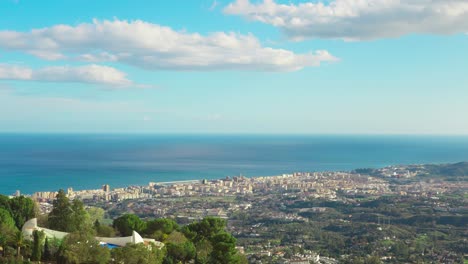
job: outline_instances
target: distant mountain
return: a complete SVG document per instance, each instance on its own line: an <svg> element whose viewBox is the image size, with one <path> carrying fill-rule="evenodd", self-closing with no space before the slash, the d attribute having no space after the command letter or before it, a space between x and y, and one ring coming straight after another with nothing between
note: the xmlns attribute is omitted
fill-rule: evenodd
<svg viewBox="0 0 468 264"><path fill-rule="evenodd" d="M458 163L450 164L428 165L424 165L424 167L429 175L434 175L450 177L451 176L468 176L468 162L460 162Z"/></svg>
<svg viewBox="0 0 468 264"><path fill-rule="evenodd" d="M449 180L468 180L468 162L458 162L460 163L440 164L410 165L396 165L378 169L366 168L357 169L352 171L354 173L364 174L378 177L387 178L417 179L434 178Z"/></svg>

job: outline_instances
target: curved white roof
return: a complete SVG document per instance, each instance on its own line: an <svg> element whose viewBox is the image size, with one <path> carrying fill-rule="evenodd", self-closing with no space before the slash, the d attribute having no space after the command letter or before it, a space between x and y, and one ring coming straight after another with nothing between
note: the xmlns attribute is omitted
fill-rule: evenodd
<svg viewBox="0 0 468 264"><path fill-rule="evenodd" d="M132 236L124 237L95 237L97 241L109 244L111 244L122 247L128 244L136 244L143 243L147 242L155 244L155 245L160 248L165 245L160 242L153 239L145 239L140 236L136 231L132 231ZM36 230L45 232L46 237L51 238L63 239L63 238L70 233L65 232L57 231L45 228L37 227L37 220L38 219L34 218L29 220L23 225L22 232L25 239L32 240L33 238L32 234Z"/></svg>

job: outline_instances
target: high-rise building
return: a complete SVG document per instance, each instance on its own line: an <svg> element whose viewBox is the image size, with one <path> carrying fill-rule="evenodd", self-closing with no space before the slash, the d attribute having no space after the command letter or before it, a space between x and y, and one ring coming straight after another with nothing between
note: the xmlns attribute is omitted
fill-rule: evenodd
<svg viewBox="0 0 468 264"><path fill-rule="evenodd" d="M104 192L110 192L110 185L106 184L107 185L103 185L102 188Z"/></svg>

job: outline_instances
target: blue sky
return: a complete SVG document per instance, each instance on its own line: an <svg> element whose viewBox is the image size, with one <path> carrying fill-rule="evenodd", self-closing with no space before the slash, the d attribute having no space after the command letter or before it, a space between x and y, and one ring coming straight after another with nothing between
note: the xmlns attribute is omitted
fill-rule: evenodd
<svg viewBox="0 0 468 264"><path fill-rule="evenodd" d="M0 0L0 132L202 133L401 134L468 134L468 4L463 0L440 1L410 0L403 4L398 1L371 0L301 1L207 1L99 1L62 1Z"/></svg>

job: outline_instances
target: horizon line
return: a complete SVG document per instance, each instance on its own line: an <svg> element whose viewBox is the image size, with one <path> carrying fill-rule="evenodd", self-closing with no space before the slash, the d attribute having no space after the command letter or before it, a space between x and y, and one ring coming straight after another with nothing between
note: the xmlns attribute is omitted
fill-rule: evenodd
<svg viewBox="0 0 468 264"><path fill-rule="evenodd" d="M157 135L166 136L171 135L184 136L182 135L191 136L201 136L205 135L216 136L423 136L446 137L468 137L468 134L460 133L351 133L313 133L315 132L307 133L302 133L288 132L284 133L280 132L195 132L153 132L139 131L135 132L117 131L103 132L105 131L80 131L76 132L68 131L0 131L0 135L136 135Z"/></svg>

